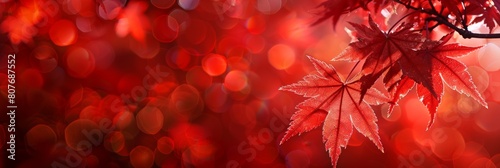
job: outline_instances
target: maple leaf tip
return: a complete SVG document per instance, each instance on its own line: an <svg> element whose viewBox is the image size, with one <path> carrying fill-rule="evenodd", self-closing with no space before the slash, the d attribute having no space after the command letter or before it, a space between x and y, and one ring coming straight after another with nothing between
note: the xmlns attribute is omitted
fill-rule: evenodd
<svg viewBox="0 0 500 168"><path fill-rule="evenodd" d="M305 56L311 61L313 61L318 60L312 56L308 55Z"/></svg>
<svg viewBox="0 0 500 168"><path fill-rule="evenodd" d="M360 24L348 21L346 22L348 23L352 26L360 25Z"/></svg>
<svg viewBox="0 0 500 168"><path fill-rule="evenodd" d="M284 91L295 92L291 89L294 87L294 84L290 84L290 85L281 86L281 87L277 89L280 91Z"/></svg>
<svg viewBox="0 0 500 168"><path fill-rule="evenodd" d="M425 131L429 131L432 126L434 122L434 119L431 119L428 124Z"/></svg>
<svg viewBox="0 0 500 168"><path fill-rule="evenodd" d="M393 102L387 102L389 103L389 107L387 113L387 118L389 118L392 114L394 110L394 108L397 104Z"/></svg>
<svg viewBox="0 0 500 168"><path fill-rule="evenodd" d="M379 150L383 153L385 152L382 142L381 143L380 139L378 139L378 143L377 144L374 140L373 142Z"/></svg>
<svg viewBox="0 0 500 168"><path fill-rule="evenodd" d="M288 129L285 133L283 137L280 141L279 145L281 145L288 141L291 137L295 136L295 134L291 135L290 134L290 128L288 128Z"/></svg>
<svg viewBox="0 0 500 168"><path fill-rule="evenodd" d="M383 147L378 149L383 153L385 153L385 151Z"/></svg>
<svg viewBox="0 0 500 168"><path fill-rule="evenodd" d="M479 97L483 100L478 100L479 104L487 109L489 109L488 103L484 101L485 100L481 98L483 97Z"/></svg>
<svg viewBox="0 0 500 168"><path fill-rule="evenodd" d="M283 137L282 141L281 139L279 144L281 147L282 144L286 142L286 141Z"/></svg>

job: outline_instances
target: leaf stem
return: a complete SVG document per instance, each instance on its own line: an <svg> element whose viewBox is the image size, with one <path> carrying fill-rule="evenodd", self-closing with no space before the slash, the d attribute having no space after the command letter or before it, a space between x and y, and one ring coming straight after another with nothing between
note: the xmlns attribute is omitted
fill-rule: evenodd
<svg viewBox="0 0 500 168"><path fill-rule="evenodd" d="M357 61L357 62L350 71L345 80L348 81L351 74L353 73L354 69L356 69L356 68L360 62L361 61Z"/></svg>
<svg viewBox="0 0 500 168"><path fill-rule="evenodd" d="M388 33L391 32L394 27L396 27L396 25L397 25L407 17L417 12L418 11L414 11L414 12L409 13L399 19L396 23L392 25L390 29L387 31Z"/></svg>

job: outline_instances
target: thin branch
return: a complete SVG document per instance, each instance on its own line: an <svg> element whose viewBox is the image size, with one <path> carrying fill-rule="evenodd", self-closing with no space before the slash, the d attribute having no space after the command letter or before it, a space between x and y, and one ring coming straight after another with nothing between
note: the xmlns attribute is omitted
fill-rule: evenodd
<svg viewBox="0 0 500 168"><path fill-rule="evenodd" d="M435 8L433 3L432 0L428 0L428 2L431 8L431 10L436 11L437 11Z"/></svg>
<svg viewBox="0 0 500 168"><path fill-rule="evenodd" d="M438 22L436 24L428 28L430 32L431 31L433 30L442 24Z"/></svg>
<svg viewBox="0 0 500 168"><path fill-rule="evenodd" d="M459 28L453 24L447 21L437 17L429 17L431 18L427 18L427 19L436 21L445 25L451 28L457 32L464 38L466 39L471 38L500 38L500 34L499 33L489 34L476 33L463 29Z"/></svg>
<svg viewBox="0 0 500 168"><path fill-rule="evenodd" d="M443 5L441 5L441 8L439 12L439 15L442 15L445 9L445 6Z"/></svg>
<svg viewBox="0 0 500 168"><path fill-rule="evenodd" d="M462 37L466 39L471 38L500 38L500 34L498 33L492 34L488 34L476 33L472 32L467 29L467 24L465 24L464 28L460 28L458 27L454 24L449 21L448 18L442 15L431 5L432 9L427 9L423 8L415 7L411 5L411 1L407 4L403 2L400 0L394 0L394 2L398 3L405 6L408 9L416 10L417 11L431 15L432 17L427 18L426 20L435 21L439 23L437 24L443 24L459 33ZM464 6L464 10L465 12L465 8ZM461 19L464 20L466 19Z"/></svg>
<svg viewBox="0 0 500 168"><path fill-rule="evenodd" d="M414 12L409 13L402 17L397 21L392 26L387 32L392 32L393 28L397 27L395 26L397 25L406 18L411 15L417 12L418 11L414 11Z"/></svg>
<svg viewBox="0 0 500 168"><path fill-rule="evenodd" d="M467 11L466 9L464 0L461 0L461 5L464 11L463 14L462 20L462 24L464 28L464 30L468 30L467 19Z"/></svg>

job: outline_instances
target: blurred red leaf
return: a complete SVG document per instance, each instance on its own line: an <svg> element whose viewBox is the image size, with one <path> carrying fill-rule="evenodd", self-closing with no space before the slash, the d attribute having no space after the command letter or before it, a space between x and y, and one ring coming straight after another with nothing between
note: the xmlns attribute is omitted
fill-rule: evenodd
<svg viewBox="0 0 500 168"><path fill-rule="evenodd" d="M10 40L14 44L18 44L22 42L27 43L32 42L32 37L36 35L38 30L35 26L42 18L43 12L41 9L40 2L33 0L25 0L18 2L18 6L12 6L15 10L14 14L6 17L1 24L1 28L2 32L7 32Z"/></svg>
<svg viewBox="0 0 500 168"><path fill-rule="evenodd" d="M292 117L292 121L286 133L281 142L283 143L292 137L311 130L323 124L323 139L326 147L332 160L332 165L336 166L337 161L341 151L341 147L346 147L353 131L353 126L361 133L367 137L383 152L383 148L378 133L377 119L372 109L368 104L378 104L389 101L383 94L374 89L369 89L366 93L365 97L361 103L358 103L361 96L361 84L357 81L344 81L338 75L334 67L326 63L311 57L309 57L317 71L317 73L306 76L303 81L286 86L281 87L280 90L290 91L310 98L296 106L298 110Z"/></svg>
<svg viewBox="0 0 500 168"><path fill-rule="evenodd" d="M143 2L130 2L126 8L125 7L119 18L122 20L121 24L117 24L117 32L121 32L125 33L121 35L126 35L130 32L132 36L135 39L144 43L146 31L149 29L149 24L147 16L144 13L148 7L147 3Z"/></svg>

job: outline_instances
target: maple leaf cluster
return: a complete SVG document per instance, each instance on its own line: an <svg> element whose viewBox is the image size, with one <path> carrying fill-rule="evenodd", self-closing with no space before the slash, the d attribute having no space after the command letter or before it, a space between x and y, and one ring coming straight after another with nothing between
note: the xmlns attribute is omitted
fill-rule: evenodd
<svg viewBox="0 0 500 168"><path fill-rule="evenodd" d="M342 15L361 9L366 11L379 12L385 8L392 8L405 7L409 9L420 11L417 15L424 14L427 16L417 16L417 19L421 21L419 26L426 26L424 21L429 18L436 17L447 20L450 17L449 22L454 25L458 25L462 24L463 26L474 23L484 22L491 32L493 28L500 23L500 12L496 9L500 8L500 0L354 0L350 1L328 0L319 5L325 9L322 17L316 22L318 23L327 19L330 17L334 25L337 23Z"/></svg>
<svg viewBox="0 0 500 168"><path fill-rule="evenodd" d="M381 29L368 13L368 25L354 23L350 23L355 39L343 52L333 58L332 61L350 61L357 62L355 67L362 62L362 70L355 76L350 79L350 73L345 79L341 79L333 66L308 55L317 72L306 76L300 82L279 88L309 98L296 106L298 111L291 117L292 121L281 143L293 137L322 126L324 143L332 161L332 165L336 166L342 147L346 147L354 128L367 137L383 152L383 147L378 134L377 118L370 105L389 104L388 116L393 110L394 106L398 105L398 101L414 88L420 100L427 108L431 117L428 128L433 124L436 112L442 98L445 85L458 92L471 97L487 109L487 104L477 89L465 65L455 59L470 53L481 47L469 47L450 42L455 31L466 38L496 38L491 32L500 22L500 15L497 8L500 4L493 1L483 0L393 0L359 0L353 1L329 0L321 4L326 9L323 17L319 21L331 18L335 26L342 15L358 10L379 12L386 7L395 8L401 7L408 10L407 14L403 17L387 31ZM432 40L429 33L438 25L448 26L450 31L438 40ZM490 30L490 34L482 34L471 32L467 29L468 24L484 23ZM377 80L382 80L388 96L372 87ZM408 19L409 23L403 23L404 19Z"/></svg>

